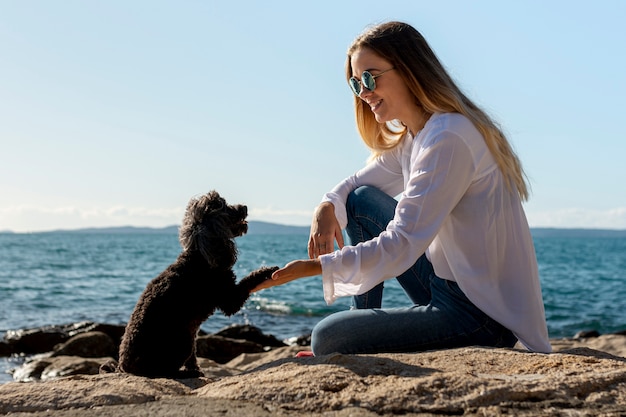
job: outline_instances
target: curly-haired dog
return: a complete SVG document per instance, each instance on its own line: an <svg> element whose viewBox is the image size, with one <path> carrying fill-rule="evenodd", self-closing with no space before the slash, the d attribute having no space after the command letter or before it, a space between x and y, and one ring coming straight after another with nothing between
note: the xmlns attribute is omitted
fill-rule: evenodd
<svg viewBox="0 0 626 417"><path fill-rule="evenodd" d="M120 345L118 371L150 377L190 378L203 375L197 363L195 351L196 336L201 324L219 308L225 315L232 315L242 308L252 289L271 276L278 267L260 268L238 282L232 268L238 258L234 238L247 233L247 207L243 205L228 205L217 192L213 191L189 202L180 230L179 237L183 250L175 262L149 283L140 297L127 325Z"/></svg>

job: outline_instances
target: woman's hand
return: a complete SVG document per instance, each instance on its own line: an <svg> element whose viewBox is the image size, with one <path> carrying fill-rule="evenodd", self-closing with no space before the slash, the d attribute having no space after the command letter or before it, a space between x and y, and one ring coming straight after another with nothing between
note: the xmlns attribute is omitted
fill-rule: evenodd
<svg viewBox="0 0 626 417"><path fill-rule="evenodd" d="M343 248L344 244L341 228L336 218L334 211L334 205L329 202L323 202L316 209L313 218L308 245L308 254L310 259L314 259L321 255L333 252L335 239L340 249Z"/></svg>
<svg viewBox="0 0 626 417"><path fill-rule="evenodd" d="M273 273L271 278L265 281L253 289L252 292L257 292L257 291L275 286L281 285L294 280L305 277L320 275L322 272L321 264L319 260L315 259L309 260L295 260L290 262L281 269L278 270Z"/></svg>

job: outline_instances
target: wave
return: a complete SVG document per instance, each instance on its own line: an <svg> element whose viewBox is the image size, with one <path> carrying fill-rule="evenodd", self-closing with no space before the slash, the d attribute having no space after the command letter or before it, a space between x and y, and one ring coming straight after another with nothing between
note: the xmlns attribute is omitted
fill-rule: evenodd
<svg viewBox="0 0 626 417"><path fill-rule="evenodd" d="M266 313L275 315L296 316L317 317L321 317L341 310L341 308L326 307L320 306L310 307L284 301L280 301L255 295L248 300L248 308L254 309Z"/></svg>

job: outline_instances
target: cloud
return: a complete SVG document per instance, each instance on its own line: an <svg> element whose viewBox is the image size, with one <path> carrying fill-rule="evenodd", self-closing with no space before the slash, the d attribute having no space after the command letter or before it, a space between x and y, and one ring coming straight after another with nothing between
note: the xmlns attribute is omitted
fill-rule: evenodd
<svg viewBox="0 0 626 417"><path fill-rule="evenodd" d="M0 230L9 230L17 232L24 232L45 231L63 229L75 229L87 227L139 226L162 227L180 223L184 211L184 207L170 208L153 208L114 206L105 208L99 207L79 207L73 206L51 207L40 207L28 205L21 205L4 208L0 208Z"/></svg>
<svg viewBox="0 0 626 417"><path fill-rule="evenodd" d="M528 219L531 227L581 228L604 229L626 229L626 207L618 207L616 208L601 210L574 208L540 211L527 211Z"/></svg>
<svg viewBox="0 0 626 417"><path fill-rule="evenodd" d="M179 224L184 214L185 207L161 208L132 207L119 205L108 207L80 207L76 206L42 207L31 205L18 205L0 208L0 231L7 230L18 232L32 232L93 227L137 226L148 227L162 227ZM279 210L268 207L259 209L250 209L249 219L291 225L309 225L311 220L312 212L304 210Z"/></svg>
<svg viewBox="0 0 626 417"><path fill-rule="evenodd" d="M9 230L17 232L31 232L92 227L134 226L153 227L162 227L180 224L184 211L184 207L162 208L130 207L126 206L94 207L63 206L59 207L39 207L31 205L19 205L0 208L0 230ZM530 227L581 228L612 229L626 229L626 206L603 210L572 208L553 210L538 210L526 209ZM267 207L263 208L250 208L249 219L289 225L309 226L312 218L312 210L283 210Z"/></svg>

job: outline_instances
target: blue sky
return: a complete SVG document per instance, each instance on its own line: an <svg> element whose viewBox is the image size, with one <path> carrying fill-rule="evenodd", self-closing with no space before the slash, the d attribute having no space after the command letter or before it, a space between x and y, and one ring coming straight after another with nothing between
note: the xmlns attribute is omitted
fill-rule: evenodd
<svg viewBox="0 0 626 417"><path fill-rule="evenodd" d="M390 20L404 20L420 30L464 91L503 125L531 180L532 197L525 207L531 227L574 227L626 229L626 100L626 1L616 0L596 2L566 1L320 1L312 2L278 1L26 1L0 0L0 230L29 231L127 225L160 227L179 223L189 198L215 188L230 202L247 203L251 219L306 226L323 193L363 165L368 155L355 130L351 93L344 79L345 52L352 39L370 24Z"/></svg>

